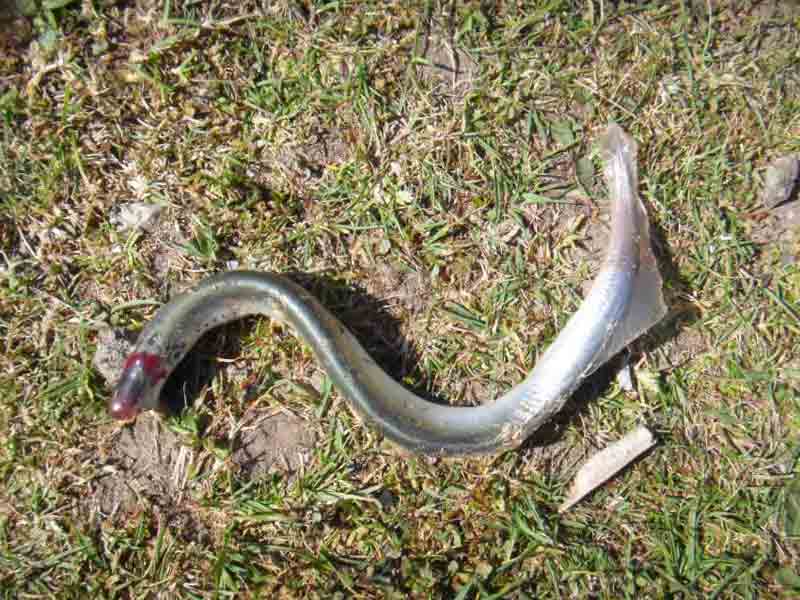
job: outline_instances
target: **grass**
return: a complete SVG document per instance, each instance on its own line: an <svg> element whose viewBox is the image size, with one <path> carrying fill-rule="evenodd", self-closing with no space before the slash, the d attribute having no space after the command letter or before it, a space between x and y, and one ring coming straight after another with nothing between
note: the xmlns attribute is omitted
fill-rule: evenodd
<svg viewBox="0 0 800 600"><path fill-rule="evenodd" d="M800 150L800 18L793 3L613 3L556 0L525 9L510 4L363 2L90 2L25 2L25 18L0 17L0 340L0 589L5 597L331 597L335 598L792 597L798 590L800 547L783 526L787 484L798 474L798 298L797 235L760 209L761 172L770 159ZM625 394L607 375L595 378L546 441L492 458L441 461L401 456L353 416L292 333L265 320L250 320L212 335L201 346L214 371L184 415L141 421L158 432L155 441L129 444L127 452L157 452L148 473L119 453L127 434L104 414L110 387L92 362L103 326L139 330L159 303L209 274L234 266L312 274L308 283L394 376L421 393L463 404L482 402L519 381L575 309L596 262L594 248L605 198L593 141L612 118L639 140L640 187L654 223L671 312L667 321L633 347L640 394ZM555 512L578 461L643 420L658 429L659 448L562 517ZM250 477L233 459L250 417L277 411L317 435L299 469ZM139 201L164 206L156 231L124 231L112 222L120 204ZM131 486L123 510L108 516L99 498L107 479Z"/></svg>

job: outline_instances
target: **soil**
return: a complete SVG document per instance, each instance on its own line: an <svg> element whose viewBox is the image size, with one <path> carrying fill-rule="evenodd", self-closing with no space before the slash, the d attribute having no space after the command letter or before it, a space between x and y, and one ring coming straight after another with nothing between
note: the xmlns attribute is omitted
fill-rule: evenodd
<svg viewBox="0 0 800 600"><path fill-rule="evenodd" d="M278 412L273 414L253 415L251 424L245 426L240 430L238 447L234 451L232 461L240 467L240 472L249 478L256 478L271 472L293 473L306 464L310 459L316 439L315 431L306 420L287 412Z"/></svg>
<svg viewBox="0 0 800 600"><path fill-rule="evenodd" d="M194 522L192 530L197 530L200 520L194 516L201 510L194 499L199 485L193 475L207 470L214 459L205 450L192 447L165 426L160 416L153 413L143 413L132 424L124 426L114 433L103 446L98 469L101 475L92 482L92 494L86 499L94 516L114 521L127 520L142 511L149 510L172 521L177 518ZM254 479L272 472L292 474L306 464L312 454L316 437L314 429L304 420L288 412L252 416L236 437L229 467L246 479Z"/></svg>
<svg viewBox="0 0 800 600"><path fill-rule="evenodd" d="M197 460L197 452L181 442L178 436L165 428L156 414L144 413L133 424L124 427L113 434L101 453L100 476L92 482L92 493L87 500L97 517L114 521L124 520L149 509L168 518L180 513L185 514L191 513L190 489L191 485L189 475Z"/></svg>
<svg viewBox="0 0 800 600"><path fill-rule="evenodd" d="M192 474L205 472L216 459L206 450L192 447L186 440L166 427L162 416L148 411L138 416L134 422L122 426L100 445L99 475L92 483L92 494L85 500L94 517L118 521L127 519L148 508L171 521L178 519L191 523L190 531L201 531L200 521L192 517L197 508L194 500L196 483ZM289 412L267 409L267 411L251 411L243 417L241 426L235 434L229 464L223 467L233 469L240 477L251 480L272 472L291 474L302 468L311 458L316 438L315 429L308 421ZM100 333L94 363L99 372L110 382L116 381L124 358L131 348L130 335L110 329Z"/></svg>

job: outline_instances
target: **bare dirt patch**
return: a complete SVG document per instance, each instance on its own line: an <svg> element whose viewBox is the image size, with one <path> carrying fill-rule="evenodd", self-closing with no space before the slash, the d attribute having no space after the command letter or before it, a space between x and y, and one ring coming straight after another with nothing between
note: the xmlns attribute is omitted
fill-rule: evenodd
<svg viewBox="0 0 800 600"><path fill-rule="evenodd" d="M157 415L143 414L131 425L123 428L114 434L101 450L104 457L99 471L103 474L92 483L92 496L87 500L99 515L114 520L131 515L151 507L158 512L171 513L180 508L185 509L189 490L189 474L198 461L198 453L182 443L178 436L165 428Z"/></svg>
<svg viewBox="0 0 800 600"><path fill-rule="evenodd" d="M422 69L423 77L436 84L440 90L458 97L463 97L469 92L478 73L478 66L469 54L457 47L442 36L430 36L426 41L423 54L428 63Z"/></svg>
<svg viewBox="0 0 800 600"><path fill-rule="evenodd" d="M282 170L286 180L295 182L299 185L298 192L303 192L303 187L320 179L328 167L345 162L349 158L351 151L342 130L330 129L318 123L315 127L310 128L305 137L299 140L291 140L279 148L268 146L264 151L271 154L268 162L273 164L276 169ZM268 186L274 182L260 176L258 172L253 173L258 184Z"/></svg>
<svg viewBox="0 0 800 600"><path fill-rule="evenodd" d="M193 531L198 528L200 507L193 498L199 484L194 479L194 474L207 471L213 459L206 450L193 448L166 427L158 415L147 413L139 416L134 423L115 432L103 446L99 477L93 481L87 502L95 515L114 521L124 520L142 511L151 510L171 521L178 517L194 522ZM286 412L251 416L249 424L241 428L236 438L229 468L238 469L238 473L249 480L271 472L291 474L304 466L310 459L316 437L314 431L305 420Z"/></svg>
<svg viewBox="0 0 800 600"><path fill-rule="evenodd" d="M374 276L366 281L367 291L372 295L391 305L397 304L405 308L412 313L418 313L422 311L430 300L430 290L429 285L424 274L418 271L411 271L405 272L396 268L389 263L383 263L375 267Z"/></svg>
<svg viewBox="0 0 800 600"><path fill-rule="evenodd" d="M239 441L232 457L233 462L239 466L242 474L250 478L256 478L271 472L292 473L307 464L311 456L316 438L315 432L306 420L287 412L279 412L270 414L252 415L250 424L242 427L238 437Z"/></svg>
<svg viewBox="0 0 800 600"><path fill-rule="evenodd" d="M673 335L668 339L662 340L660 344L656 344L653 353L655 360L654 366L658 370L672 369L690 362L705 352L709 347L709 342L699 329L688 327L682 327L678 333Z"/></svg>
<svg viewBox="0 0 800 600"><path fill-rule="evenodd" d="M752 236L754 241L768 246L774 244L779 250L781 254L781 261L785 264L791 264L797 262L798 246L800 242L800 200L795 199L772 209L768 214L761 213L762 217L753 228Z"/></svg>
<svg viewBox="0 0 800 600"><path fill-rule="evenodd" d="M427 62L422 67L420 72L423 78L432 84L437 92L452 96L457 99L463 98L472 88L479 74L479 65L469 54L458 46L455 40L455 23L452 18L446 16L442 18L432 17L427 24L427 28L416 51Z"/></svg>

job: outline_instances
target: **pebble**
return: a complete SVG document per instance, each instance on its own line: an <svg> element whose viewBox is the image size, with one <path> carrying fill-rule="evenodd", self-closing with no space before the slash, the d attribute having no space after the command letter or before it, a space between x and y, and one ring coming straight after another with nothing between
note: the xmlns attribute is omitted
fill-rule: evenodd
<svg viewBox="0 0 800 600"><path fill-rule="evenodd" d="M771 209L787 201L790 197L798 182L798 175L800 172L800 159L796 156L787 156L776 159L767 168L764 179L764 188L762 192L762 202L766 208Z"/></svg>

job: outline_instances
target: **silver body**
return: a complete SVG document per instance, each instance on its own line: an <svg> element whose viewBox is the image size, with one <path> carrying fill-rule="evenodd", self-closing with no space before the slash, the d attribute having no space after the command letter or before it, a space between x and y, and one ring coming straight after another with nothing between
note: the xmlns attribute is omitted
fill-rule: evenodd
<svg viewBox="0 0 800 600"><path fill-rule="evenodd" d="M611 234L606 258L585 300L525 380L493 402L470 408L435 404L413 394L386 374L369 356L348 330L308 292L280 275L244 271L228 272L204 281L193 292L176 298L162 308L142 333L135 350L163 357L165 370L169 373L206 330L249 315L262 314L291 325L313 350L343 396L358 411L394 441L413 451L435 454L485 453L516 446L561 409L569 396L586 377L663 317L666 311L662 296L660 275L651 250L647 217L637 193L636 145L618 126L611 124L603 137L602 145L611 205ZM162 381L152 385L141 401L140 409L158 408Z"/></svg>

